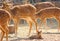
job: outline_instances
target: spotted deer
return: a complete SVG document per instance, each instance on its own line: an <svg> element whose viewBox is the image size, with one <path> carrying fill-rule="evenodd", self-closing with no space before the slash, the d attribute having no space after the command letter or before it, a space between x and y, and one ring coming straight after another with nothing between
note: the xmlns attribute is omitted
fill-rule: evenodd
<svg viewBox="0 0 60 41"><path fill-rule="evenodd" d="M38 12L42 9L50 7L55 7L55 5L53 3L49 2L39 2L41 3L37 3L33 5L37 8L36 12ZM51 19L50 23L53 24L52 20ZM46 28L47 31L48 29L48 27L44 27ZM41 22L39 26L41 27ZM37 20L36 17L35 19Z"/></svg>
<svg viewBox="0 0 60 41"><path fill-rule="evenodd" d="M60 28L60 8L56 7L48 7L50 8L41 9L36 15L35 14L36 18L40 18L43 23L44 23L45 27L47 26L46 23L46 19L51 18L55 18L57 20L59 27L58 28L58 32Z"/></svg>
<svg viewBox="0 0 60 41"><path fill-rule="evenodd" d="M0 9L0 30L2 31L1 34L2 34L1 37L0 41L3 41L3 38L6 33L6 41L8 41L8 35L9 31L8 26L11 16L9 12L3 9Z"/></svg>
<svg viewBox="0 0 60 41"><path fill-rule="evenodd" d="M28 36L29 35L30 35L31 30L32 26L32 23L34 23L36 27L36 32L38 32L37 27L37 23L36 23L33 15L36 13L36 8L31 4L18 5L14 6L11 8L8 7L10 6L6 3L3 3L3 9L5 9L11 13L12 18L14 22L15 28L15 33L17 37L17 31L19 19L23 19L27 21L30 27L29 32Z"/></svg>
<svg viewBox="0 0 60 41"><path fill-rule="evenodd" d="M42 9L50 7L55 7L55 5L53 3L49 2L40 2L42 3L37 3L33 5L37 8L37 12L41 10Z"/></svg>

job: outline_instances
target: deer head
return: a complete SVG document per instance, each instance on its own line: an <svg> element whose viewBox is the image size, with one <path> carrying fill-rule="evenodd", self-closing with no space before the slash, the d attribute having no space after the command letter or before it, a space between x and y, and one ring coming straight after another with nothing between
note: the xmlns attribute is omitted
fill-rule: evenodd
<svg viewBox="0 0 60 41"><path fill-rule="evenodd" d="M5 2L3 2L3 6L2 9L4 9L8 11L9 11L11 6L10 5L9 3ZM12 4L11 3L11 5L12 5Z"/></svg>

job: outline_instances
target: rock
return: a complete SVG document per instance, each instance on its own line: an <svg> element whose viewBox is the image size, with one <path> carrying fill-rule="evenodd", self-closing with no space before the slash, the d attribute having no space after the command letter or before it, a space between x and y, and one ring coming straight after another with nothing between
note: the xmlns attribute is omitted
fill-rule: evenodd
<svg viewBox="0 0 60 41"><path fill-rule="evenodd" d="M10 25L8 26L9 30L9 34L11 34L15 33L15 29L14 25Z"/></svg>

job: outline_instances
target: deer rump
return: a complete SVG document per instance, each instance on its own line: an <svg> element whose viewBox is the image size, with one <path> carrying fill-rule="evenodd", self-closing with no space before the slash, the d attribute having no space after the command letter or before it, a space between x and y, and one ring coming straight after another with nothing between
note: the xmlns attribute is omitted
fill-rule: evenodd
<svg viewBox="0 0 60 41"><path fill-rule="evenodd" d="M0 9L0 24L2 24L6 23L6 20L7 22L10 18L10 16L9 12L5 11L7 10Z"/></svg>

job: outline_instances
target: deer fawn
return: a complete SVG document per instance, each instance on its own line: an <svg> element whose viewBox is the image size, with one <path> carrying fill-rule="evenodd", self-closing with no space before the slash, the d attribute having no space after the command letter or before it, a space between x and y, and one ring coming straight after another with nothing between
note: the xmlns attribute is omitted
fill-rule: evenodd
<svg viewBox="0 0 60 41"><path fill-rule="evenodd" d="M42 3L37 3L33 5L37 8L37 12L36 10L37 13L42 9L50 7L55 7L55 5L53 3L49 2L40 2ZM53 24L52 20L51 19L50 23ZM48 27L46 27L46 30L48 30ZM40 22L40 26L41 28L41 24ZM37 20L36 17L35 19Z"/></svg>
<svg viewBox="0 0 60 41"><path fill-rule="evenodd" d="M0 9L0 28L2 32L1 38L0 41L3 41L3 38L6 33L6 41L8 41L8 35L9 31L7 27L10 19L11 17L9 12L3 9Z"/></svg>
<svg viewBox="0 0 60 41"><path fill-rule="evenodd" d="M37 3L33 5L37 8L37 12L41 10L42 9L50 7L55 7L55 5L53 3L49 2L40 2L42 3Z"/></svg>
<svg viewBox="0 0 60 41"><path fill-rule="evenodd" d="M56 7L48 7L50 8L41 9L36 15L35 14L36 18L40 18L43 23L44 23L45 27L47 26L46 23L46 19L49 18L55 18L59 24L57 25L59 25L58 30L60 29L60 8Z"/></svg>
<svg viewBox="0 0 60 41"><path fill-rule="evenodd" d="M36 9L33 5L29 4L20 5L14 6L10 9L8 4L7 3L3 3L3 9L5 9L10 12L15 25L15 33L17 36L17 30L18 26L17 28L19 20L19 19L23 19L27 21L30 27L29 32L28 36L29 35L30 35L31 30L32 26L32 21L36 26L36 30L38 33L37 27L37 23L36 23L33 15L36 13Z"/></svg>

